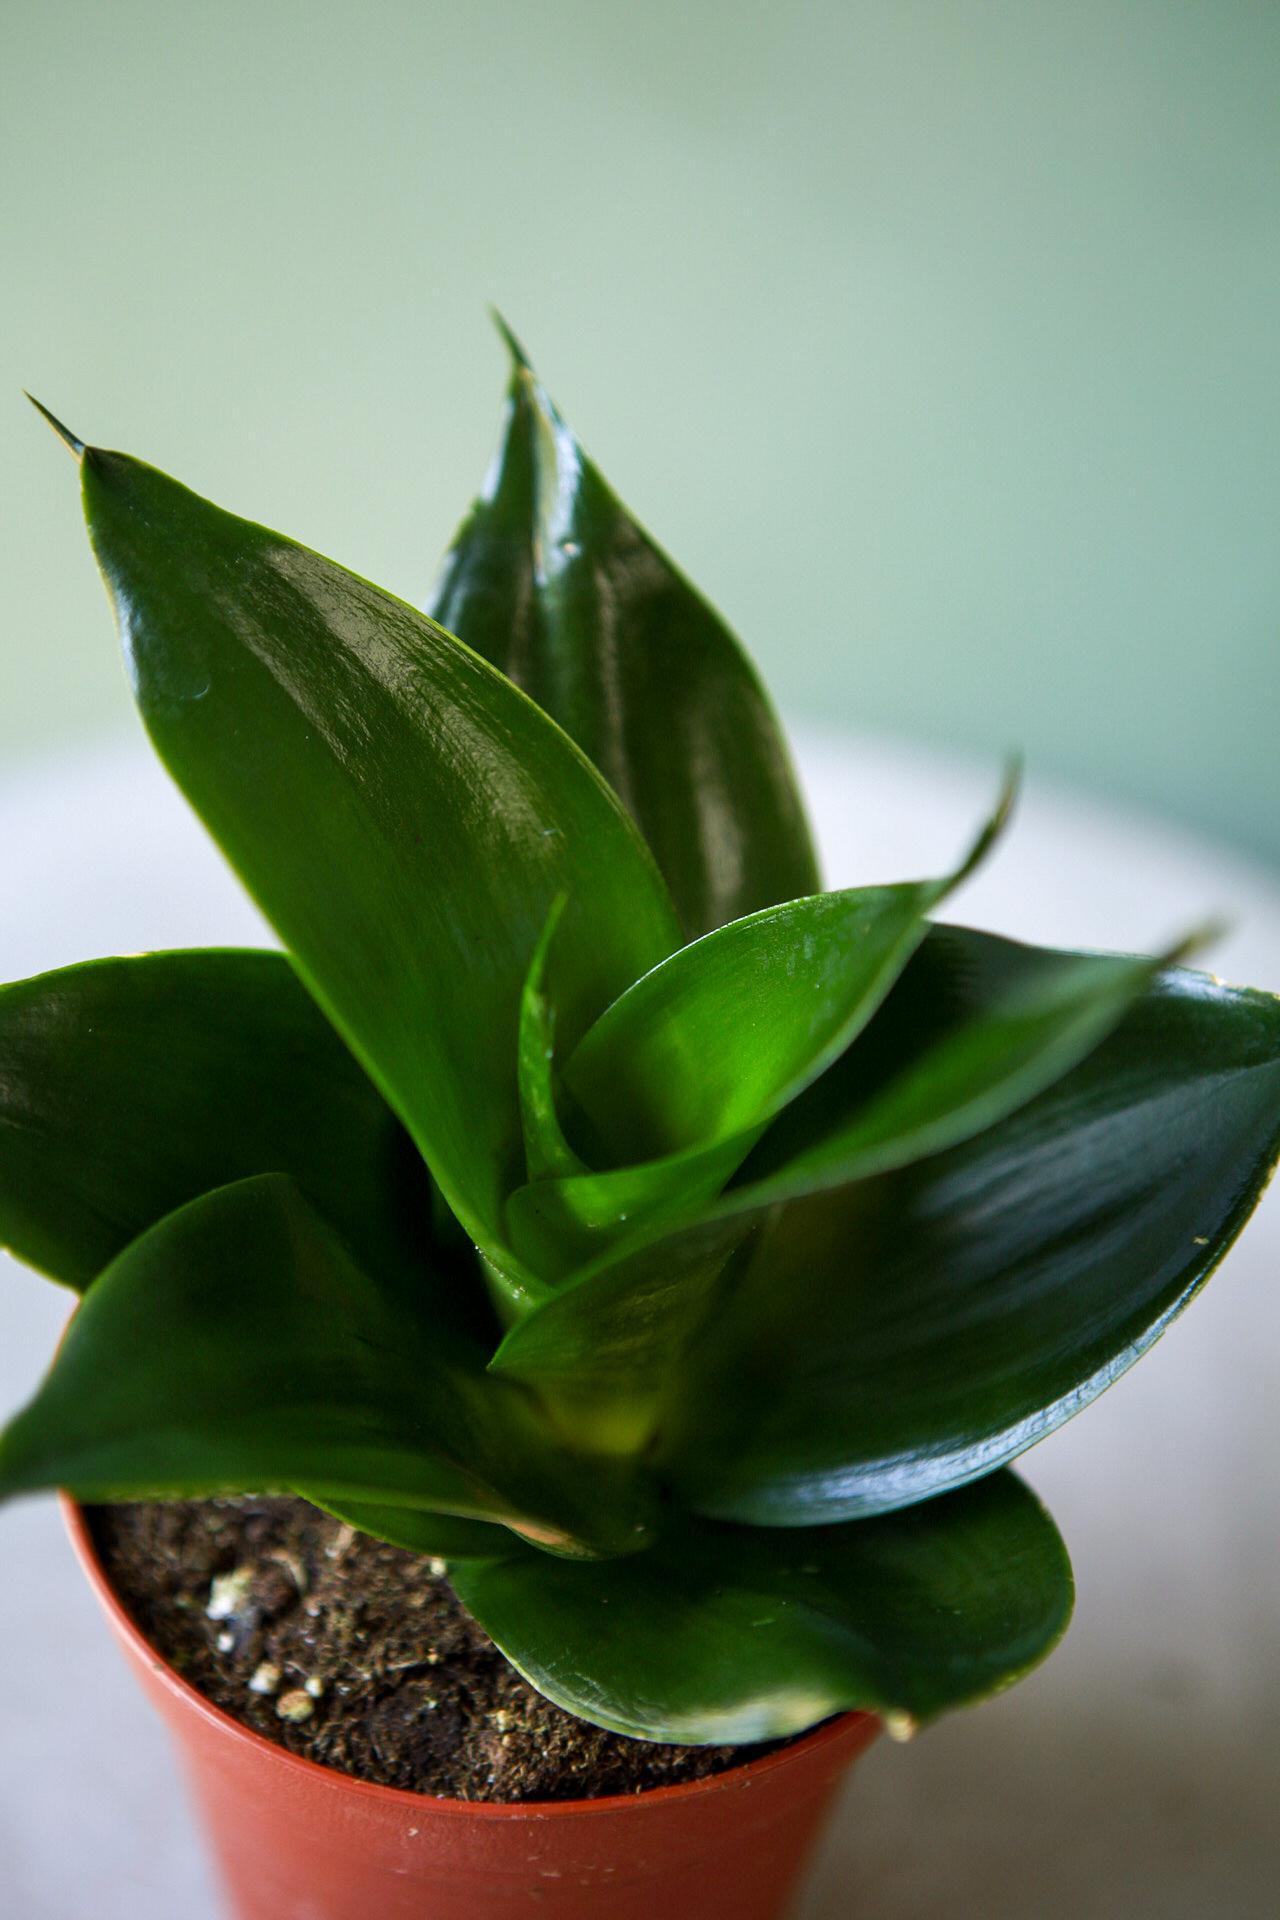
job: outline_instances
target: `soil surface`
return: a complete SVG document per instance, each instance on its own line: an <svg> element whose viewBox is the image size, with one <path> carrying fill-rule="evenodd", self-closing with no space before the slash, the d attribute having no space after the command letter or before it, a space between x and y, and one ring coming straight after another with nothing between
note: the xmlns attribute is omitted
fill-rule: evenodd
<svg viewBox="0 0 1280 1920"><path fill-rule="evenodd" d="M295 1498L260 1497L99 1507L88 1512L93 1536L113 1586L147 1638L192 1685L242 1722L298 1754L375 1783L472 1801L545 1801L628 1793L707 1776L767 1750L759 1747L679 1747L632 1740L585 1724L549 1702L528 1685L456 1601L441 1563L372 1539Z"/></svg>

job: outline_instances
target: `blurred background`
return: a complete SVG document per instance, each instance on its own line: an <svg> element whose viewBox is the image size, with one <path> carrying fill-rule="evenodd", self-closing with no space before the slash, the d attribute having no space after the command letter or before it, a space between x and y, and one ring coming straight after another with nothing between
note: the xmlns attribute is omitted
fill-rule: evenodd
<svg viewBox="0 0 1280 1920"><path fill-rule="evenodd" d="M996 758L1021 745L1032 775L1015 833L965 894L960 917L1035 941L1148 949L1215 909L1235 928L1212 961L1230 977L1280 989L1280 0L649 0L644 8L603 0L207 0L0 0L0 980L99 953L267 936L142 740L81 524L73 466L19 396L25 384L88 439L130 451L416 600L489 461L506 371L485 303L501 305L619 493L737 626L794 729L832 884L942 871L991 800ZM1202 1920L1273 1920L1280 1862L1274 1783L1280 1776L1280 1187L1223 1273L1151 1362L1025 1460L1072 1546L1080 1602L1064 1648L1022 1688L860 1768L806 1895L802 1920ZM159 1730L114 1658L49 1501L5 1510L0 1588L0 1907L23 1920L214 1920L218 1900ZM0 1417L26 1397L53 1347L66 1298L0 1259Z"/></svg>
<svg viewBox="0 0 1280 1920"><path fill-rule="evenodd" d="M1280 857L1280 540L1280 7L1272 0L710 0L629 7L592 0L369 0L225 0L199 9L156 0L1 0L0 562L6 626L0 645L1 764L134 724L65 462L17 395L26 384L87 438L141 454L228 506L302 538L410 598L419 598L490 453L504 369L484 303L504 308L584 439L628 502L736 624L787 712L991 755L1020 744L1033 766Z"/></svg>

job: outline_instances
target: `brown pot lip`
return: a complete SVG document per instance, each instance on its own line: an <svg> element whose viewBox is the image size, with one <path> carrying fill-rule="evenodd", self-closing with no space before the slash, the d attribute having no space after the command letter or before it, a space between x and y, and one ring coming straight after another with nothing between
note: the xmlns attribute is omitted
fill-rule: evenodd
<svg viewBox="0 0 1280 1920"><path fill-rule="evenodd" d="M57 1496L76 1557L116 1633L176 1700L217 1728L301 1777L310 1776L330 1789L380 1801L388 1809L398 1806L407 1814L414 1809L475 1820L570 1819L692 1799L755 1780L825 1746L837 1745L860 1728L868 1742L879 1728L878 1716L861 1710L846 1711L789 1742L784 1748L701 1779L646 1789L634 1794L548 1802L474 1802L391 1787L358 1778L294 1753L239 1721L185 1680L146 1639L112 1587L98 1555L81 1504L63 1491Z"/></svg>

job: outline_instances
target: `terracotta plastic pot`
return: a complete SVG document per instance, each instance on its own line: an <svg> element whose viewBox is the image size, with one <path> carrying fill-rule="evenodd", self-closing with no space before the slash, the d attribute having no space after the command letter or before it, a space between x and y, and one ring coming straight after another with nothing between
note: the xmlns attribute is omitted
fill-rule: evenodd
<svg viewBox="0 0 1280 1920"><path fill-rule="evenodd" d="M146 1641L111 1590L80 1508L64 1499L64 1512L77 1555L131 1664L176 1741L205 1822L237 1920L588 1920L775 1920L784 1912L840 1777L880 1730L873 1715L847 1714L772 1754L704 1781L655 1789L633 1796L528 1805L475 1804L368 1784L290 1753L225 1714L179 1677Z"/></svg>

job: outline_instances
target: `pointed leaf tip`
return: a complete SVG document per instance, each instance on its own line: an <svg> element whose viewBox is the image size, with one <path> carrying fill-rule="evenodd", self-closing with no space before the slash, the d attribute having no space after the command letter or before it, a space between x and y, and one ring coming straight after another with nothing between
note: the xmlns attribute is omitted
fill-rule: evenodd
<svg viewBox="0 0 1280 1920"><path fill-rule="evenodd" d="M28 391L23 389L25 396L56 434L78 459L83 456L86 449L86 443L76 436L46 407Z"/></svg>
<svg viewBox="0 0 1280 1920"><path fill-rule="evenodd" d="M1003 835L1011 819L1020 798L1023 775L1023 762L1020 753L1009 756L1004 768L1001 787L994 810L973 843L951 882L953 887L970 877Z"/></svg>
<svg viewBox="0 0 1280 1920"><path fill-rule="evenodd" d="M507 348L516 371L533 372L531 362L522 344L498 308L491 304L488 309L491 320Z"/></svg>
<svg viewBox="0 0 1280 1920"><path fill-rule="evenodd" d="M1225 916L1210 916L1179 939L1170 943L1161 956L1161 965L1168 967L1184 964L1227 938L1234 930L1233 922ZM1226 984L1214 976L1218 985Z"/></svg>

